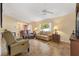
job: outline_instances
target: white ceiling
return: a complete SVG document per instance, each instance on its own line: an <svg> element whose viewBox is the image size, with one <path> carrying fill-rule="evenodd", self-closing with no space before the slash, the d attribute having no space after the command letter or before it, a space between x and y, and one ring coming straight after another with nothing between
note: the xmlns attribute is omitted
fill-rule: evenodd
<svg viewBox="0 0 79 59"><path fill-rule="evenodd" d="M75 11L75 7L76 7L75 3L4 3L3 6L3 15L7 16L11 16L19 20L27 21L28 22L35 21L39 21L43 19L56 17L66 15L67 14ZM52 14L43 15L43 12L41 12L45 9L48 10L52 12L54 13Z"/></svg>

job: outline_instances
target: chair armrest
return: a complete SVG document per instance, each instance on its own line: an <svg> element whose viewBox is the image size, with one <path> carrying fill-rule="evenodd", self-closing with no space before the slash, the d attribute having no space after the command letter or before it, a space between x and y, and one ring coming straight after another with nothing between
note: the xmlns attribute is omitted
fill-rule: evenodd
<svg viewBox="0 0 79 59"><path fill-rule="evenodd" d="M28 40L20 40L16 41L16 43L10 45L10 47L12 47L20 45L27 44L29 43Z"/></svg>
<svg viewBox="0 0 79 59"><path fill-rule="evenodd" d="M15 55L19 53L24 53L22 52L28 51L29 45L29 44L28 40L20 40L15 43L10 45L11 55Z"/></svg>

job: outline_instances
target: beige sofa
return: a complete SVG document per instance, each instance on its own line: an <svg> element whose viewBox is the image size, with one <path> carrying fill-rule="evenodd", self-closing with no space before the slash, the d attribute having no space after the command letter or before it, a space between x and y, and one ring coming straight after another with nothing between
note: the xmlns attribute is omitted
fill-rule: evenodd
<svg viewBox="0 0 79 59"><path fill-rule="evenodd" d="M45 41L50 41L51 39L52 34L49 32L41 32L43 31L39 32L40 33L36 34L36 38L38 39L47 40Z"/></svg>

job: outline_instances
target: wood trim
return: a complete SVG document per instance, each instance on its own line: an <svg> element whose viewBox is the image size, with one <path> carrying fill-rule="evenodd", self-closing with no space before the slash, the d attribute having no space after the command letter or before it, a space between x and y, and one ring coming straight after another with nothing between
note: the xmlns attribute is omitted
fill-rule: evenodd
<svg viewBox="0 0 79 59"><path fill-rule="evenodd" d="M2 27L2 2L1 4L1 29Z"/></svg>

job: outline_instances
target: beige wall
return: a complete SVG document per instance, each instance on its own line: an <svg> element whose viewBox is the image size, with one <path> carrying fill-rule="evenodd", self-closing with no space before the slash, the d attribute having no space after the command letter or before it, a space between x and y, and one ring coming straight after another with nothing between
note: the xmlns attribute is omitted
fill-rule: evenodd
<svg viewBox="0 0 79 59"><path fill-rule="evenodd" d="M13 18L9 16L3 16L3 28L6 29L11 30L9 31L14 31L15 33L16 29L16 25L17 23L16 19Z"/></svg>
<svg viewBox="0 0 79 59"><path fill-rule="evenodd" d="M61 36L61 41L70 42L69 39L71 35L71 34L75 28L75 24L76 16L74 11L73 13L71 13L67 15L55 18L49 19L44 20L39 22L33 23L32 22L33 29L33 31L36 27L38 32L39 30L40 32L39 25L43 23L47 23L51 22L52 24L52 29L51 27L52 32L51 30L52 34L54 30L54 26L58 27L58 32Z"/></svg>
<svg viewBox="0 0 79 59"><path fill-rule="evenodd" d="M75 26L76 14L75 13L71 13L67 15L56 19L54 22L54 26L57 26L59 31L59 33L61 36L61 41L69 42L70 37L73 31L74 29L75 31Z"/></svg>
<svg viewBox="0 0 79 59"><path fill-rule="evenodd" d="M22 31L22 26L26 24L28 24L24 22L19 20L19 21L15 18L8 16L3 16L3 29L2 30L6 29L12 31L12 32L16 32L17 35L21 29Z"/></svg>

